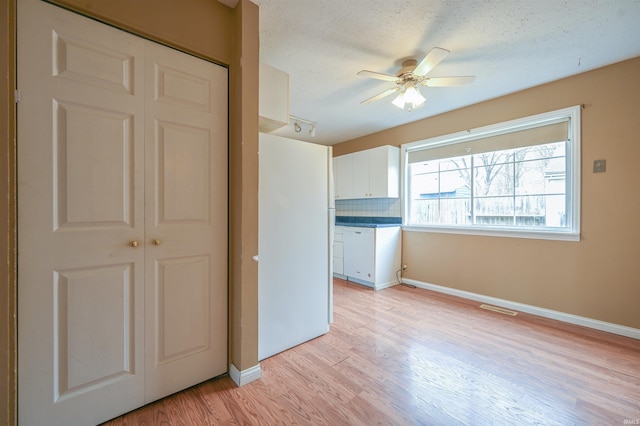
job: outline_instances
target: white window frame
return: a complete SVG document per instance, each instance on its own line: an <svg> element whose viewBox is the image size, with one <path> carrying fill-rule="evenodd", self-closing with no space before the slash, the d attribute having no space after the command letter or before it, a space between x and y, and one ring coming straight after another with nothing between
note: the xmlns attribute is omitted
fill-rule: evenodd
<svg viewBox="0 0 640 426"><path fill-rule="evenodd" d="M450 233L476 235L572 241L580 241L580 233L581 155L580 116L581 106L578 105L553 111L504 122L441 136L413 142L401 145L402 160L401 169L402 180L401 180L403 200L402 205L403 229L407 231ZM542 125L548 122L553 122L562 119L569 119L569 139L566 154L567 167L566 176L567 217L570 222L564 231L557 228L512 227L477 225L418 225L408 223L410 210L408 153L413 151L472 141L494 135L512 132Z"/></svg>

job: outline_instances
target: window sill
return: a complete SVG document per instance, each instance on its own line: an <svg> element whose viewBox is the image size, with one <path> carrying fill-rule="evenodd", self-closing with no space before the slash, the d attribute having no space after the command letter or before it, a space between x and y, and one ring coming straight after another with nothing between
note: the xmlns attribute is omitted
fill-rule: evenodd
<svg viewBox="0 0 640 426"><path fill-rule="evenodd" d="M455 227L403 225L402 227L403 231L416 232L446 233L453 234L514 238L566 241L579 242L581 238L579 233L565 232L541 231L513 230L507 230L488 228L481 228Z"/></svg>

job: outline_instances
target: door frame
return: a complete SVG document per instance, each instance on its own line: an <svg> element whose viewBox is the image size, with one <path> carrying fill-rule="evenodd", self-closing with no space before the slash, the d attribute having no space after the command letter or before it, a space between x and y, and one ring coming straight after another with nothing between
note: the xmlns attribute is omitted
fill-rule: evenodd
<svg viewBox="0 0 640 426"><path fill-rule="evenodd" d="M0 247L0 325L0 407L0 424L16 424L17 408L17 278L17 261L16 256L17 244L16 235L17 211L16 186L17 182L16 157L16 109L14 99L16 84L16 0L6 0L0 8L0 38L3 42L0 49L0 68L3 72L3 77L0 81L0 127L2 133L0 137L0 156L1 170L4 176L0 181L0 237L4 240Z"/></svg>

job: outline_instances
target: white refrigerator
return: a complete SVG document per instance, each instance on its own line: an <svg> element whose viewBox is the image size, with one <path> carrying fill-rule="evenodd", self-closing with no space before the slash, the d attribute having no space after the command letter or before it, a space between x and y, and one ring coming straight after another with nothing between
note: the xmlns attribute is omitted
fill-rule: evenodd
<svg viewBox="0 0 640 426"><path fill-rule="evenodd" d="M332 314L332 253L334 214L332 159L331 147L261 133L259 141L259 221L258 286L258 349L259 361L328 332Z"/></svg>

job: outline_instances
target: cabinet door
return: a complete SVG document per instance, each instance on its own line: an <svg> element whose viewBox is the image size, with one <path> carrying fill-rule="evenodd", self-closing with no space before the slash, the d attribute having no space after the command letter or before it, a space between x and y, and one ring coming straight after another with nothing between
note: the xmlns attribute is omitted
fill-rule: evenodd
<svg viewBox="0 0 640 426"><path fill-rule="evenodd" d="M366 281L370 282L374 282L374 264L375 230L370 228L345 228L343 237L344 253L344 275Z"/></svg>
<svg viewBox="0 0 640 426"><path fill-rule="evenodd" d="M353 154L348 154L333 158L334 188L336 200L349 199L354 198L353 193Z"/></svg>
<svg viewBox="0 0 640 426"><path fill-rule="evenodd" d="M369 180L370 186L369 191L372 197L387 197L389 180L388 161L388 152L387 147L380 147L369 151Z"/></svg>
<svg viewBox="0 0 640 426"><path fill-rule="evenodd" d="M354 198L367 198L371 196L370 191L370 158L369 151L362 151L353 154L353 190Z"/></svg>
<svg viewBox="0 0 640 426"><path fill-rule="evenodd" d="M344 275L343 249L343 242L334 242L333 269L333 273Z"/></svg>
<svg viewBox="0 0 640 426"><path fill-rule="evenodd" d="M333 273L335 274L344 275L344 264L343 259L344 255L343 244L343 239L344 227L340 226L335 226L334 238L333 249Z"/></svg>
<svg viewBox="0 0 640 426"><path fill-rule="evenodd" d="M369 150L369 196L373 198L397 198L399 195L399 150L397 147L383 146Z"/></svg>

